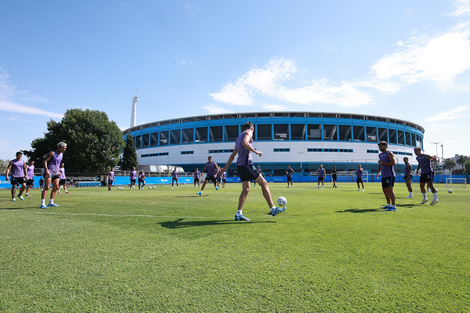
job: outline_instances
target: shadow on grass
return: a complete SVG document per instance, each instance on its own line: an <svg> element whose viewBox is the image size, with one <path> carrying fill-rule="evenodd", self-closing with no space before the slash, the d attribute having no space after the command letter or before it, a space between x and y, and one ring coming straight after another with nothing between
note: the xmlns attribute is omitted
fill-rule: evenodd
<svg viewBox="0 0 470 313"><path fill-rule="evenodd" d="M244 224L267 223L275 223L275 221L264 221L258 222L246 221L224 220L215 220L195 221L191 221L183 222L183 217L174 221L170 221L166 222L158 223L163 227L171 229L176 229L189 227L206 226L223 225Z"/></svg>
<svg viewBox="0 0 470 313"><path fill-rule="evenodd" d="M379 209L345 209L347 210L340 211L336 211L336 213L371 213L380 212L383 210Z"/></svg>

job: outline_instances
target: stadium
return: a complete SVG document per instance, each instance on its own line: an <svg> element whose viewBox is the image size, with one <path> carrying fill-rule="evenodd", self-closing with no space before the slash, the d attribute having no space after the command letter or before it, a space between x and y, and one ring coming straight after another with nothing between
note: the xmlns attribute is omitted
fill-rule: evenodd
<svg viewBox="0 0 470 313"><path fill-rule="evenodd" d="M403 168L403 157L408 156L412 165L417 165L413 152L413 147L423 147L424 127L411 122L388 117L356 114L312 112L261 112L259 113L240 113L196 116L158 121L130 127L122 132L124 140L129 135L134 138L139 166L148 166L169 165L182 167L185 171L192 172L197 168L201 170L210 155L220 166L225 163L233 150L234 144L243 124L250 121L255 125L254 138L254 148L263 152L263 157L254 159L254 163L262 168L264 174L270 176L283 176L287 165L291 166L298 174L307 175L316 171L321 163L329 171L335 166L339 172L354 171L358 163L369 173L377 172L378 148L376 144L380 141L388 141L390 150L395 154L397 164L396 169L401 172ZM234 164L229 169L229 176L233 175L236 169Z"/></svg>

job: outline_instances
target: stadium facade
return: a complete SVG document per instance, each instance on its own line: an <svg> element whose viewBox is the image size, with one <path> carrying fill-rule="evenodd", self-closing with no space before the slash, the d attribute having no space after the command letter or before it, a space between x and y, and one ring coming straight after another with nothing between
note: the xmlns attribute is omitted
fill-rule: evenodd
<svg viewBox="0 0 470 313"><path fill-rule="evenodd" d="M254 140L254 148L263 152L262 158L254 156L255 165L260 165L264 173L275 175L283 175L288 164L298 172L315 172L321 163L328 171L335 165L339 171L354 171L358 164L371 173L377 171L378 151L377 142L387 141L396 158L398 172L403 169L403 157L408 156L413 167L417 165L413 152L414 147L423 147L424 128L417 124L411 122L388 117L355 114L307 112L262 112L258 113L241 113L197 116L165 120L135 126L123 131L125 141L128 135L134 137L139 165L170 165L183 167L185 171L201 170L209 155L220 165L224 165L233 150L235 140L241 131L241 126L250 120L255 125ZM231 165L229 175L235 170L237 166Z"/></svg>

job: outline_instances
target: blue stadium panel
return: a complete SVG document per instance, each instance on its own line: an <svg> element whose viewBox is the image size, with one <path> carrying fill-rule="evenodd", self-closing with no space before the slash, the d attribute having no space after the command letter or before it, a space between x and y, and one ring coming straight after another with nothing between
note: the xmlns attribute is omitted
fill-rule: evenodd
<svg viewBox="0 0 470 313"><path fill-rule="evenodd" d="M255 125L254 147L263 152L263 157L254 159L255 164L261 166L264 172L280 175L289 163L296 171L313 172L322 164L328 169L336 166L339 171L352 170L360 163L365 170L377 171L378 150L377 143L386 140L396 157L398 171L403 167L403 157L409 157L411 165L417 165L413 153L413 148L417 146L422 148L424 129L418 124L386 117L354 114L302 112L276 112L274 113L245 113L198 116L154 122L136 126L123 131L123 139L128 135L134 136L137 152L139 165L166 165L181 166L187 171L192 171L197 167L201 168L210 154L219 165L224 165L233 149L235 140L239 133L243 124L250 121ZM237 167L231 166L232 171Z"/></svg>

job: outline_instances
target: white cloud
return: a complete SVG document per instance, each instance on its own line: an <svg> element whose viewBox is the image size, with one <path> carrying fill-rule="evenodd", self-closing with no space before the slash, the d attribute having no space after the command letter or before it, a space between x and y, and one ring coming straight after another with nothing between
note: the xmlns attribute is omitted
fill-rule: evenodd
<svg viewBox="0 0 470 313"><path fill-rule="evenodd" d="M442 112L441 112L434 116L427 119L425 120L428 122L440 121L447 120L451 120L470 116L470 105L465 105L467 106L461 106L457 108L448 111Z"/></svg>
<svg viewBox="0 0 470 313"><path fill-rule="evenodd" d="M455 9L451 14L451 15L456 16L470 16L470 1L468 0L455 0L454 3Z"/></svg>
<svg viewBox="0 0 470 313"><path fill-rule="evenodd" d="M62 118L63 114L56 113L47 111L29 106L24 105L7 100L1 99L0 100L0 110L24 114L28 114L41 115L47 116L53 118L53 117L58 118Z"/></svg>

